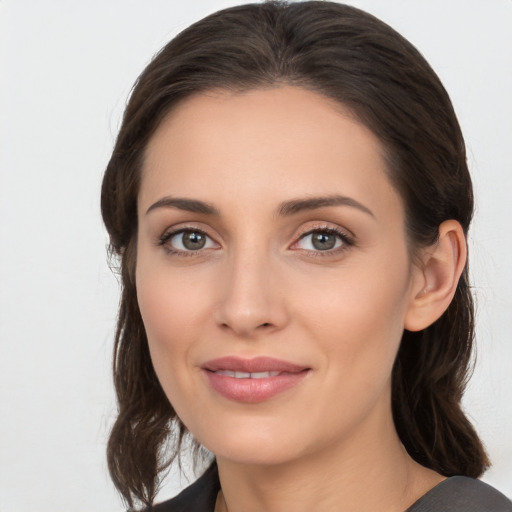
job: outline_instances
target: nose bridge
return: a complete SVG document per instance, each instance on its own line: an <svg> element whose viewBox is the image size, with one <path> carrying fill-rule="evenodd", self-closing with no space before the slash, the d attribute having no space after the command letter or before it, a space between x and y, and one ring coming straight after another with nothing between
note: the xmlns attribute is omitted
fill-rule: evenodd
<svg viewBox="0 0 512 512"><path fill-rule="evenodd" d="M255 334L256 330L280 328L285 323L284 306L278 288L277 269L275 259L268 248L252 240L231 248L225 262L226 266L221 286L220 300L216 312L216 320L222 327L230 329L239 335L248 336Z"/></svg>

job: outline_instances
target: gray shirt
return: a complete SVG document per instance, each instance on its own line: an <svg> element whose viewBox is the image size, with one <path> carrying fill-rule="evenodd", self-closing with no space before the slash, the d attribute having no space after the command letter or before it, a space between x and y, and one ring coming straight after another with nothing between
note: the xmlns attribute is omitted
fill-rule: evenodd
<svg viewBox="0 0 512 512"><path fill-rule="evenodd" d="M478 480L461 476L455 476L446 479L428 492L404 512L512 512L512 503L508 498L492 487ZM217 467L214 462L199 479L174 498L155 506L146 512L214 512L216 499L220 488Z"/></svg>
<svg viewBox="0 0 512 512"><path fill-rule="evenodd" d="M485 483L475 479L461 476L455 476L446 479L428 492L412 505L406 512L432 512L436 511L443 512L508 512L512 511L512 502L502 494L492 487Z"/></svg>

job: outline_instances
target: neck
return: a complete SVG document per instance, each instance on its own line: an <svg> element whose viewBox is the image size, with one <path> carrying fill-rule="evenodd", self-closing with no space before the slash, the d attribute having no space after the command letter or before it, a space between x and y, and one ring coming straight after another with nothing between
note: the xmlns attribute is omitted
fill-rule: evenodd
<svg viewBox="0 0 512 512"><path fill-rule="evenodd" d="M326 446L322 451L279 464L244 464L217 457L222 494L218 501L219 510L230 512L281 512L285 511L304 512L314 510L318 512L346 512L350 511L367 512L378 510L384 512L403 512L421 496L442 480L442 476L421 466L412 460L401 444L391 421L375 435L368 437L367 433L360 431L352 439Z"/></svg>

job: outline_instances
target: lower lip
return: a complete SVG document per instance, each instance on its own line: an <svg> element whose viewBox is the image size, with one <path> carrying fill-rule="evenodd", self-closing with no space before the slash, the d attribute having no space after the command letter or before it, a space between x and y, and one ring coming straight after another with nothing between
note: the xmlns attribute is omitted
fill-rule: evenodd
<svg viewBox="0 0 512 512"><path fill-rule="evenodd" d="M309 372L308 369L300 372L284 374L273 377L256 379L250 378L237 378L219 374L214 372L205 370L206 375L212 388L218 393L224 397L235 401L247 403L256 403L265 401L292 388L302 381Z"/></svg>

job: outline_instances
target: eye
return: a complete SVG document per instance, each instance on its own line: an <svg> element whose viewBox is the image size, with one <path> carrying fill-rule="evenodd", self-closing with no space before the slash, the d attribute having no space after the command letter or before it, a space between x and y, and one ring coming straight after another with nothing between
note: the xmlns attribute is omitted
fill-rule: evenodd
<svg viewBox="0 0 512 512"><path fill-rule="evenodd" d="M308 232L301 236L301 237L294 247L305 250L312 251L322 251L322 252L335 250L347 245L353 245L347 235L335 229L329 228L324 228L322 229L316 229Z"/></svg>
<svg viewBox="0 0 512 512"><path fill-rule="evenodd" d="M165 245L170 252L193 252L216 247L217 245L207 234L200 230L194 229L179 229L181 230L167 233L160 239L160 245Z"/></svg>

